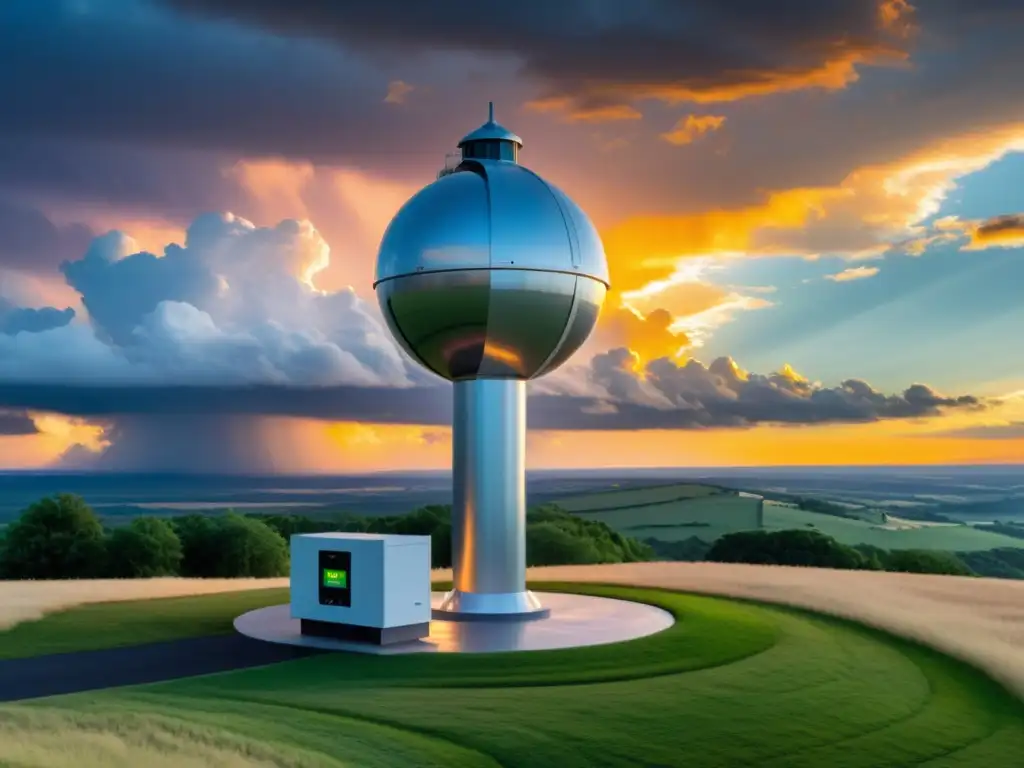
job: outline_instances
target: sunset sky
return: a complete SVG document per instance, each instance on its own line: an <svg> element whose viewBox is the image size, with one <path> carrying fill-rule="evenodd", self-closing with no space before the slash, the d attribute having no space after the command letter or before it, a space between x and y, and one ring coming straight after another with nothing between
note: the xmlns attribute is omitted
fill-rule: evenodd
<svg viewBox="0 0 1024 768"><path fill-rule="evenodd" d="M530 386L528 462L531 467L664 466L1024 462L1024 5L1017 0L707 0L467 2L265 0L10 0L0 4L0 302L0 468L333 472L446 467L450 461L450 386L419 370L389 341L371 287L377 246L388 222L405 200L432 180L460 138L485 120L490 100L500 122L524 138L521 161L576 199L602 232L613 286L593 338L564 368Z"/></svg>

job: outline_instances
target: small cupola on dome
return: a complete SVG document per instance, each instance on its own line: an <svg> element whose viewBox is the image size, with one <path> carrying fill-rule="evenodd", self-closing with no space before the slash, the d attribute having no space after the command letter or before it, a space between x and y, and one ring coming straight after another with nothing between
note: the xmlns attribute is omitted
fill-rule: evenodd
<svg viewBox="0 0 1024 768"><path fill-rule="evenodd" d="M494 121L494 107L493 102L489 102L489 118L487 122L466 136L459 142L458 146L462 153L462 159L503 160L513 162L518 162L518 153L523 145L521 138L515 134Z"/></svg>

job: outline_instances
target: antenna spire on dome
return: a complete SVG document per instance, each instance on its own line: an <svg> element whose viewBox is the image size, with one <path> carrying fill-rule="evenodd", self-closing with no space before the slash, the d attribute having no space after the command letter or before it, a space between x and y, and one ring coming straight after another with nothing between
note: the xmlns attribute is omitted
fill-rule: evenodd
<svg viewBox="0 0 1024 768"><path fill-rule="evenodd" d="M502 160L513 162L518 162L518 153L523 143L521 138L507 129L494 121L494 101L488 101L488 108L489 118L487 122L463 138L458 145L462 153L462 159L479 159Z"/></svg>

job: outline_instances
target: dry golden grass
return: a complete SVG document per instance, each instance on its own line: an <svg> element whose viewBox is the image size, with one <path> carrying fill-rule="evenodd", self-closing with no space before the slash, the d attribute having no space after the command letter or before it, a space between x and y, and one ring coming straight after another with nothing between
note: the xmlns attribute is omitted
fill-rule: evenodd
<svg viewBox="0 0 1024 768"><path fill-rule="evenodd" d="M157 578L153 579L121 580L0 581L0 631L18 623L39 618L48 613L88 603L184 596L254 589L264 587L288 587L288 578L254 579L214 579Z"/></svg>
<svg viewBox="0 0 1024 768"><path fill-rule="evenodd" d="M799 607L847 618L920 642L976 666L1024 698L1024 581L911 574L705 563L642 563L617 565L553 567L530 569L530 580L598 582L656 587L766 601ZM451 577L439 571L436 578Z"/></svg>
<svg viewBox="0 0 1024 768"><path fill-rule="evenodd" d="M299 761L265 746L213 727L190 725L179 720L160 717L73 713L40 708L20 709L9 708L0 713L0 765L46 766L50 768L78 768L82 766L101 766L105 768L268 768L299 765Z"/></svg>

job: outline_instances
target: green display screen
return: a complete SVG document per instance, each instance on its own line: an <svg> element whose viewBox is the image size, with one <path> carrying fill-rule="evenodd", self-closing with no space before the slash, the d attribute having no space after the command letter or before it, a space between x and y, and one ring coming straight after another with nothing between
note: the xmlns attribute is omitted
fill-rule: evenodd
<svg viewBox="0 0 1024 768"><path fill-rule="evenodd" d="M348 578L348 572L343 570L323 568L322 571L322 585L325 587L343 589L347 588Z"/></svg>

